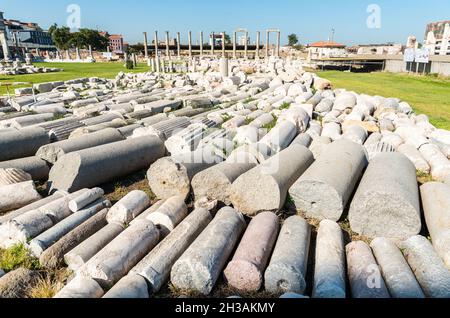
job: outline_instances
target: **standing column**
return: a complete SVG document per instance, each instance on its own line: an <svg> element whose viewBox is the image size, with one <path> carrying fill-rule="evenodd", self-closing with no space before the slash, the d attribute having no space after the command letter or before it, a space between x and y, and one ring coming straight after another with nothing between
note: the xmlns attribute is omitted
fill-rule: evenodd
<svg viewBox="0 0 450 318"><path fill-rule="evenodd" d="M170 58L170 50L169 35L169 31L166 31L166 56L169 60Z"/></svg>
<svg viewBox="0 0 450 318"><path fill-rule="evenodd" d="M222 34L222 57L226 58L225 57L226 47L225 39L226 37L225 30Z"/></svg>
<svg viewBox="0 0 450 318"><path fill-rule="evenodd" d="M265 56L267 60L269 56L269 47L270 37L270 33L271 32L267 31L266 36L266 41Z"/></svg>
<svg viewBox="0 0 450 318"><path fill-rule="evenodd" d="M180 58L181 54L180 45L181 39L180 32L177 32L177 57Z"/></svg>
<svg viewBox="0 0 450 318"><path fill-rule="evenodd" d="M148 60L148 45L147 32L143 32L144 36L144 49L145 59Z"/></svg>
<svg viewBox="0 0 450 318"><path fill-rule="evenodd" d="M189 57L192 58L192 37L191 37L192 35L190 30L188 33L188 39L189 53Z"/></svg>
<svg viewBox="0 0 450 318"><path fill-rule="evenodd" d="M203 31L200 31L200 56L203 57Z"/></svg>
<svg viewBox="0 0 450 318"><path fill-rule="evenodd" d="M233 35L233 58L236 59L237 57L236 46L237 48L237 32L235 31Z"/></svg>
<svg viewBox="0 0 450 318"><path fill-rule="evenodd" d="M277 54L276 52L277 57L280 57L280 45L281 37L281 33L279 30L277 33L277 50L276 48Z"/></svg>
<svg viewBox="0 0 450 318"><path fill-rule="evenodd" d="M89 57L92 59L94 59L92 50L92 46L90 44L89 47Z"/></svg>
<svg viewBox="0 0 450 318"><path fill-rule="evenodd" d="M158 31L155 31L154 35L154 39L155 55L158 60Z"/></svg>
<svg viewBox="0 0 450 318"><path fill-rule="evenodd" d="M215 34L213 31L212 35L211 48L211 55L214 56L215 52Z"/></svg>
<svg viewBox="0 0 450 318"><path fill-rule="evenodd" d="M248 31L246 31L245 34L245 41L244 48L245 46L244 52L244 56L247 60L248 56Z"/></svg>
<svg viewBox="0 0 450 318"><path fill-rule="evenodd" d="M260 31L257 31L256 36L256 59L259 59L260 57L260 50L259 52L260 48L259 49L260 45Z"/></svg>

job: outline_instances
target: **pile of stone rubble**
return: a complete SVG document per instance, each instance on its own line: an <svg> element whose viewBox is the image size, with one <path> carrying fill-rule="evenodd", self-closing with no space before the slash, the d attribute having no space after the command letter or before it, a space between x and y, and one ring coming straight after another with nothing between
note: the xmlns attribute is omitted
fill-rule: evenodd
<svg viewBox="0 0 450 318"><path fill-rule="evenodd" d="M0 63L0 75L17 75L30 74L43 73L58 72L63 70L56 68L37 67L33 65L31 58L27 57L24 65L20 60L12 61L7 61L9 62L4 61Z"/></svg>
<svg viewBox="0 0 450 318"><path fill-rule="evenodd" d="M113 81L96 78L39 84L37 95L15 97L0 107L0 211L0 245L4 249L24 243L44 268L69 267L75 274L56 297L64 298L153 297L170 284L182 292L209 295L219 283L228 285L236 294L263 291L275 296L329 298L450 297L450 132L434 128L425 115L416 115L407 103L394 98L366 95L332 88L330 82L302 70L295 60L272 59L268 61L226 60L194 60L184 67L190 72L183 74L162 73L120 74ZM145 192L135 189L113 205L104 196L103 185L146 169L149 186L158 200L153 205ZM8 273L0 279L0 297L21 294L24 281L31 279L33 272L20 269ZM300 215L289 216L285 205L292 205L308 219L321 222L316 230ZM340 224L348 221L351 231L367 240L349 242ZM35 190L37 182L46 181L50 195L44 198ZM433 180L418 187L417 174Z"/></svg>

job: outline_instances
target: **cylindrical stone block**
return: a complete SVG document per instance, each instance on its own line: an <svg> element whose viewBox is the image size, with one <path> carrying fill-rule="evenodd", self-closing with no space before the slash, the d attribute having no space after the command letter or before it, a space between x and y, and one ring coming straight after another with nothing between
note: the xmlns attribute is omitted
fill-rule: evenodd
<svg viewBox="0 0 450 318"><path fill-rule="evenodd" d="M25 181L25 182L3 186L0 187L0 213L23 207L42 198L35 188L33 181Z"/></svg>
<svg viewBox="0 0 450 318"><path fill-rule="evenodd" d="M81 224L94 215L98 212L111 205L108 199L104 201L100 200L80 211L69 216L35 238L31 240L29 244L31 252L37 257L40 257L43 251L55 243L61 238L68 233L73 229Z"/></svg>
<svg viewBox="0 0 450 318"><path fill-rule="evenodd" d="M129 193L118 202L110 209L108 213L107 218L108 223L112 223L114 222L119 223L126 224L130 223L133 219L145 210L150 204L150 200L147 194L143 191L138 190L134 190Z"/></svg>
<svg viewBox="0 0 450 318"><path fill-rule="evenodd" d="M351 229L355 232L368 237L382 237L402 239L418 234L421 229L421 218L418 187L415 168L408 158L401 154L397 153L384 153L379 155L371 161L364 175L351 204L349 212L349 218Z"/></svg>
<svg viewBox="0 0 450 318"><path fill-rule="evenodd" d="M61 267L64 262L64 255L85 240L103 228L107 224L106 217L108 210L104 209L93 216L61 238L59 241L43 252L39 259L40 263L47 268L54 268Z"/></svg>
<svg viewBox="0 0 450 318"><path fill-rule="evenodd" d="M378 263L383 277L390 293L393 298L425 298L421 288L409 266L400 250L393 241L385 238L376 238L371 242L371 247Z"/></svg>
<svg viewBox="0 0 450 318"><path fill-rule="evenodd" d="M192 186L196 201L205 197L212 200L217 200L227 205L231 204L230 196L231 194L231 187L234 181L240 176L256 166L256 164L250 163L232 163L224 162L207 169L195 175L192 181Z"/></svg>
<svg viewBox="0 0 450 318"><path fill-rule="evenodd" d="M173 265L210 222L212 219L211 213L206 209L202 208L197 208L182 221L173 231L130 271L131 274L139 274L147 280L149 287L150 293L157 293L170 276L170 271Z"/></svg>
<svg viewBox="0 0 450 318"><path fill-rule="evenodd" d="M11 168L18 169L22 170L31 175L33 180L37 181L46 180L48 177L50 169L45 161L35 156L31 156L33 157L29 157L0 162L0 168Z"/></svg>
<svg viewBox="0 0 450 318"><path fill-rule="evenodd" d="M92 188L94 189L90 189L86 192L77 197L73 198L69 203L69 208L72 212L76 212L82 209L90 204L95 201L101 198L104 194L104 193L103 189L99 188Z"/></svg>
<svg viewBox="0 0 450 318"><path fill-rule="evenodd" d="M80 276L77 276L69 282L63 289L56 294L53 298L68 299L72 298L79 299L85 299L100 298L103 296L104 292L98 283L93 279Z"/></svg>
<svg viewBox="0 0 450 318"><path fill-rule="evenodd" d="M346 245L347 263L347 269L351 290L352 298L390 298L390 295L387 289L379 268L369 246L365 243L361 241L356 241Z"/></svg>
<svg viewBox="0 0 450 318"><path fill-rule="evenodd" d="M79 271L80 275L95 279L102 287L111 287L131 270L159 241L159 231L151 221L144 220L134 223L134 224L126 229L85 264Z"/></svg>
<svg viewBox="0 0 450 318"><path fill-rule="evenodd" d="M435 182L431 182L425 184L420 188L423 208L425 216L427 227L431 236L434 248L438 254L443 260L447 267L450 269L450 185Z"/></svg>
<svg viewBox="0 0 450 318"><path fill-rule="evenodd" d="M164 155L165 150L163 142L158 138L154 136L146 136L108 144L71 153L64 156L54 165L50 172L49 182L52 189L64 190L72 192L85 187L90 188L107 182L119 177L122 177L150 166L153 162Z"/></svg>
<svg viewBox="0 0 450 318"><path fill-rule="evenodd" d="M214 165L216 163L202 158L198 158L183 160L179 160L169 157L160 159L150 166L150 168L147 173L150 187L155 195L160 199L167 199L176 196L180 196L186 199L190 193L191 187L191 180L196 174Z"/></svg>
<svg viewBox="0 0 450 318"><path fill-rule="evenodd" d="M306 288L306 272L308 260L311 232L311 227L304 219L298 216L292 216L285 221L282 227L271 259L268 267L264 274L266 291L276 294L281 294L291 292L303 294Z"/></svg>
<svg viewBox="0 0 450 318"><path fill-rule="evenodd" d="M261 212L268 211L277 211L282 208L285 203L288 191L292 185L305 171L313 162L313 154L306 148L299 145L294 145L284 150L258 166L245 173L235 180L231 188L231 201L236 209L249 216L254 216Z"/></svg>
<svg viewBox="0 0 450 318"><path fill-rule="evenodd" d="M171 275L171 281L174 286L179 289L197 292L207 296L212 290L229 257L242 233L246 225L242 214L229 207L225 207L219 211L214 219L198 237L194 242L177 261L172 268Z"/></svg>
<svg viewBox="0 0 450 318"><path fill-rule="evenodd" d="M161 237L166 237L170 232L174 230L177 225L186 217L188 213L188 209L182 197L173 197L168 199L154 212L148 215L146 219L152 222L157 226L160 231Z"/></svg>
<svg viewBox="0 0 450 318"><path fill-rule="evenodd" d="M147 283L145 278L139 275L133 274L129 274L124 277L109 290L102 298L135 299L144 299L150 297Z"/></svg>
<svg viewBox="0 0 450 318"><path fill-rule="evenodd" d="M352 194L362 174L368 163L364 150L362 146L351 141L343 139L337 141L326 147L323 153L293 185L290 189L289 193L298 209L304 212L309 217L321 220L328 219L334 221L338 221L341 217Z"/></svg>
<svg viewBox="0 0 450 318"><path fill-rule="evenodd" d="M125 138L116 128L108 128L99 131L87 134L81 136L42 146L37 152L36 156L52 164L53 164L63 156L69 153L80 150L94 147L106 144L124 140Z"/></svg>
<svg viewBox="0 0 450 318"><path fill-rule="evenodd" d="M248 291L258 291L263 284L263 280L264 272L276 240L278 235L279 227L279 221L277 216L271 212L266 212L258 215L251 221L234 255L232 260L227 266L224 272L225 278L230 286L239 290Z"/></svg>
<svg viewBox="0 0 450 318"><path fill-rule="evenodd" d="M343 233L341 227L335 222L328 220L323 220L320 224L316 240L315 270L314 275L313 298L346 298L346 280L345 257L345 251Z"/></svg>
<svg viewBox="0 0 450 318"><path fill-rule="evenodd" d="M27 128L18 130L3 132L0 139L0 162L3 161L26 157L33 156L40 147L50 142L49 137L45 129L38 127L33 128Z"/></svg>
<svg viewBox="0 0 450 318"><path fill-rule="evenodd" d="M81 268L84 264L96 254L116 237L124 230L124 226L121 224L113 223L107 225L97 232L88 238L64 256L65 262L71 270L76 271Z"/></svg>
<svg viewBox="0 0 450 318"><path fill-rule="evenodd" d="M422 236L412 236L401 244L402 251L408 263L415 275L417 280L421 286L425 295L430 298L450 298L450 271L444 264L441 258L437 254L429 240Z"/></svg>

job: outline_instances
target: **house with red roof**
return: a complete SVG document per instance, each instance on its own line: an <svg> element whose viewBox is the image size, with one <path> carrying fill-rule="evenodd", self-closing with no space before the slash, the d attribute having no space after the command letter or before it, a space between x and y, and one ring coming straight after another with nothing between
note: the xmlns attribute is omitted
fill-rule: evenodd
<svg viewBox="0 0 450 318"><path fill-rule="evenodd" d="M346 45L331 41L320 41L307 45L308 55L308 59L318 59L336 57L347 56Z"/></svg>

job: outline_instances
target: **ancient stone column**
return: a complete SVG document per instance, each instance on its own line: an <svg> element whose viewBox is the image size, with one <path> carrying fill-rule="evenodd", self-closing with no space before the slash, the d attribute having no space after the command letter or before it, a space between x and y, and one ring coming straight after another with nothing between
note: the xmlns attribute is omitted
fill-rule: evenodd
<svg viewBox="0 0 450 318"><path fill-rule="evenodd" d="M2 46L4 58L5 61L9 61L10 59L10 53L8 44L6 38L6 34L4 30L1 30L0 33L0 41Z"/></svg>
<svg viewBox="0 0 450 318"><path fill-rule="evenodd" d="M226 56L226 47L225 36L226 36L225 32L226 31L222 32L222 57L225 58Z"/></svg>
<svg viewBox="0 0 450 318"><path fill-rule="evenodd" d="M129 274L137 274L143 277L147 280L149 289L151 293L157 293L160 289L168 280L172 266L180 257L204 229L210 223L212 219L211 213L207 209L201 208L197 208L190 214L159 244L131 270Z"/></svg>
<svg viewBox="0 0 450 318"><path fill-rule="evenodd" d="M219 211L214 219L198 237L180 258L176 262L172 268L171 275L171 282L176 288L200 293L204 295L210 294L225 265L227 260L234 248L246 225L242 214L231 208L225 207Z"/></svg>
<svg viewBox="0 0 450 318"><path fill-rule="evenodd" d="M429 182L420 187L423 208L427 226L431 236L433 245L436 251L443 260L447 267L450 269L450 185L436 182Z"/></svg>
<svg viewBox="0 0 450 318"><path fill-rule="evenodd" d="M0 139L0 162L8 160L33 156L40 147L50 142L48 134L44 129L39 127L33 128L27 128L21 129L17 131L11 131L3 132Z"/></svg>
<svg viewBox="0 0 450 318"><path fill-rule="evenodd" d="M159 232L155 225L151 222L146 220L140 220L129 227L125 230L104 248L85 264L79 272L81 276L95 279L100 285L106 288L111 287L124 276L148 253L155 247L159 240Z"/></svg>
<svg viewBox="0 0 450 318"><path fill-rule="evenodd" d="M404 258L402 253L392 240L384 238L376 238L371 242L371 247L378 263L383 277L391 295L394 298L424 298L423 292L408 264Z"/></svg>
<svg viewBox="0 0 450 318"><path fill-rule="evenodd" d="M222 76L223 77L225 78L229 76L229 70L228 59L225 57L224 57L220 59L220 72Z"/></svg>
<svg viewBox="0 0 450 318"><path fill-rule="evenodd" d="M92 50L92 46L90 45L89 45L89 56L91 59L95 59L94 58Z"/></svg>
<svg viewBox="0 0 450 318"><path fill-rule="evenodd" d="M232 183L241 175L257 165L253 163L232 163L224 162L207 169L195 175L191 182L196 201L205 197L225 203L226 205L230 205L231 201L230 199Z"/></svg>
<svg viewBox="0 0 450 318"><path fill-rule="evenodd" d="M192 58L192 35L191 31L188 31L188 41L189 53L189 57Z"/></svg>
<svg viewBox="0 0 450 318"><path fill-rule="evenodd" d="M236 59L237 57L237 34L236 30L233 34L233 59Z"/></svg>
<svg viewBox="0 0 450 318"><path fill-rule="evenodd" d="M150 166L147 175L150 187L155 195L160 199L167 199L174 196L180 196L186 199L190 193L191 187L191 180L196 174L216 164L215 160L211 161L203 156L201 152L197 152L201 157L197 156L193 151L193 156L188 155L181 158L166 157L159 160Z"/></svg>
<svg viewBox="0 0 450 318"><path fill-rule="evenodd" d="M64 156L54 165L50 172L49 180L52 189L74 191L86 187L94 187L118 177L125 176L149 166L157 159L163 156L165 151L164 144L158 137L152 136L144 136L144 137L129 139L71 153Z"/></svg>
<svg viewBox="0 0 450 318"><path fill-rule="evenodd" d="M279 227L279 219L273 212L264 212L253 218L242 238L230 264L229 262L223 273L228 285L239 290L250 292L250 291L257 292L262 287L264 274L265 270L278 235Z"/></svg>
<svg viewBox="0 0 450 318"><path fill-rule="evenodd" d="M401 244L402 251L408 263L415 275L417 280L421 286L424 293L428 298L450 298L450 270L445 265L434 249L430 241L425 237L417 235L419 236L412 236Z"/></svg>
<svg viewBox="0 0 450 318"><path fill-rule="evenodd" d="M247 59L248 57L248 31L245 31L245 37L244 52L244 58Z"/></svg>
<svg viewBox="0 0 450 318"><path fill-rule="evenodd" d="M276 56L279 57L280 57L280 51L281 43L280 45L281 39L281 33L279 30L277 33L277 47Z"/></svg>
<svg viewBox="0 0 450 318"><path fill-rule="evenodd" d="M169 31L167 31L165 32L166 44L166 58L170 59L170 40Z"/></svg>
<svg viewBox="0 0 450 318"><path fill-rule="evenodd" d="M264 275L266 291L275 294L281 294L291 292L303 294L306 288L306 274L310 244L311 228L307 221L299 216L293 216L286 219L282 227L269 264Z"/></svg>
<svg viewBox="0 0 450 318"><path fill-rule="evenodd" d="M53 298L68 299L85 299L100 298L104 295L104 291L98 283L93 279L80 276L77 276L69 282L63 289L56 294Z"/></svg>
<svg viewBox="0 0 450 318"><path fill-rule="evenodd" d="M211 50L211 54L214 58L215 50L215 34L216 33L212 32Z"/></svg>
<svg viewBox="0 0 450 318"><path fill-rule="evenodd" d="M200 31L200 57L203 57L203 44L204 46L203 40L204 42L203 35L203 31Z"/></svg>
<svg viewBox="0 0 450 318"><path fill-rule="evenodd" d="M116 223L112 223L107 225L91 236L77 246L69 252L63 256L65 262L71 270L76 271L80 268L90 259L108 244L124 230L124 225Z"/></svg>
<svg viewBox="0 0 450 318"><path fill-rule="evenodd" d="M240 176L233 184L231 190L231 201L236 209L248 216L254 216L261 212L268 211L277 211L282 208L286 200L288 190L292 185L306 170L313 163L313 154L306 148L299 145L292 145L258 166Z"/></svg>
<svg viewBox="0 0 450 318"><path fill-rule="evenodd" d="M66 154L74 152L79 150L96 147L102 145L124 140L124 136L115 128L108 128L99 131L73 138L46 145L40 147L36 154L36 156L52 164L56 164L57 160Z"/></svg>
<svg viewBox="0 0 450 318"><path fill-rule="evenodd" d="M156 210L148 215L147 215L146 219L152 222L157 226L160 232L160 237L164 238L173 231L176 227L188 214L188 209L185 203L184 198L180 197L173 197L168 199Z"/></svg>
<svg viewBox="0 0 450 318"><path fill-rule="evenodd" d="M326 219L337 221L340 219L355 188L364 170L368 164L364 149L362 146L348 140L342 139L327 146L322 154L312 165L294 184L290 189L289 193L294 201L297 208L305 213L309 217L321 220Z"/></svg>
<svg viewBox="0 0 450 318"><path fill-rule="evenodd" d="M268 59L269 57L269 53L270 37L270 32L268 31L266 31L266 41L265 54L265 58Z"/></svg>
<svg viewBox="0 0 450 318"><path fill-rule="evenodd" d="M364 175L351 204L349 212L349 218L351 229L357 233L370 237L386 237L391 238L404 239L419 233L422 227L421 218L419 196L416 173L416 169L409 159L400 153L381 153L371 161Z"/></svg>
<svg viewBox="0 0 450 318"><path fill-rule="evenodd" d="M1 196L0 205L0 213L6 212L14 209L21 208L31 203L39 200L42 198L38 192L37 192L33 181L26 181L21 183L6 185L0 187L0 198Z"/></svg>
<svg viewBox="0 0 450 318"><path fill-rule="evenodd" d="M177 57L180 58L181 56L181 51L180 47L181 43L180 44L181 40L181 37L180 32L177 32Z"/></svg>
<svg viewBox="0 0 450 318"><path fill-rule="evenodd" d="M260 56L260 31L257 31L256 34L256 59L259 60Z"/></svg>
<svg viewBox="0 0 450 318"><path fill-rule="evenodd" d="M146 299L150 297L148 287L145 278L139 275L132 274L128 274L118 281L102 298L108 298L112 299L116 298L123 299Z"/></svg>
<svg viewBox="0 0 450 318"><path fill-rule="evenodd" d="M93 202L101 198L104 194L104 190L100 188L92 188L94 189L90 189L84 193L79 196L76 197L71 200L68 205L70 210L73 212L75 212L79 211Z"/></svg>
<svg viewBox="0 0 450 318"><path fill-rule="evenodd" d="M49 248L42 253L39 260L42 265L47 268L57 268L62 266L64 262L64 255L73 249L107 225L106 219L107 209L104 209L65 235Z"/></svg>
<svg viewBox="0 0 450 318"><path fill-rule="evenodd" d="M159 53L158 55L159 48L158 31L155 31L154 34L154 42L155 52L155 56L157 60L158 63L159 61Z"/></svg>
<svg viewBox="0 0 450 318"><path fill-rule="evenodd" d="M41 256L42 252L55 243L61 238L75 228L100 211L111 206L111 203L107 200L104 201L100 199L87 207L77 212L72 214L56 224L52 227L38 236L29 242L30 249L34 256L39 257Z"/></svg>
<svg viewBox="0 0 450 318"><path fill-rule="evenodd" d="M328 220L323 220L320 224L318 231L316 243L314 279L312 298L346 298L346 280L345 257L344 237L340 225L335 222Z"/></svg>
<svg viewBox="0 0 450 318"><path fill-rule="evenodd" d="M350 283L351 293L353 298L390 298L390 295L387 289L379 268L369 246L365 243L361 241L354 241L346 246L347 262L348 275Z"/></svg>
<svg viewBox="0 0 450 318"><path fill-rule="evenodd" d="M139 190L134 190L129 193L113 206L109 211L107 217L108 223L120 223L126 225L128 224L146 209L150 206L150 199L147 194L143 191Z"/></svg>
<svg viewBox="0 0 450 318"><path fill-rule="evenodd" d="M145 59L148 60L148 45L147 32L143 32L144 38L144 49Z"/></svg>

